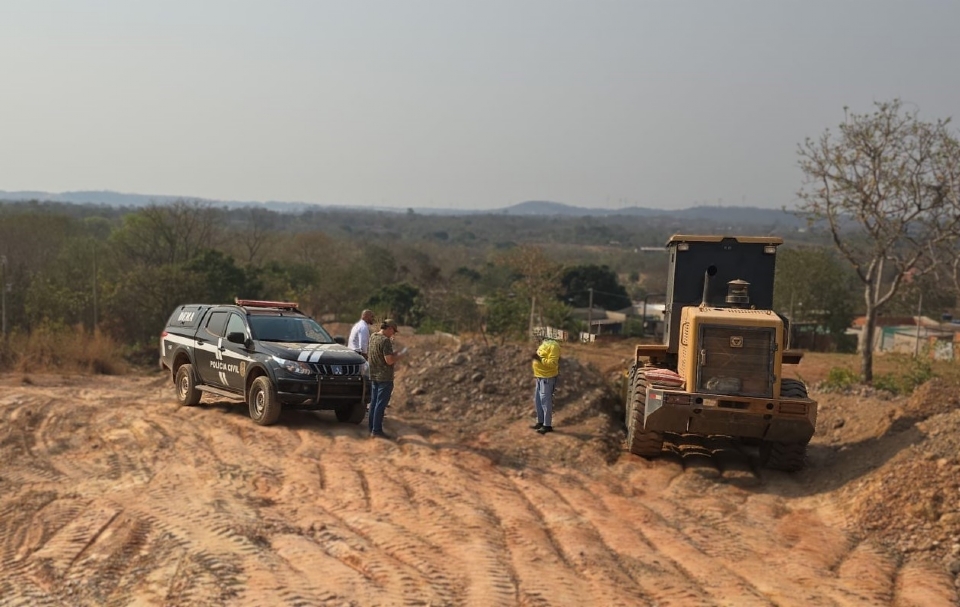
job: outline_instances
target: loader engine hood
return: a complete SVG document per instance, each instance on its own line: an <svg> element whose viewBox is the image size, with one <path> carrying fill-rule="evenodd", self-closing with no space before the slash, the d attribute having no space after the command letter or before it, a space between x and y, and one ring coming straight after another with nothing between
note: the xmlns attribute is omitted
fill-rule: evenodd
<svg viewBox="0 0 960 607"><path fill-rule="evenodd" d="M783 322L774 311L737 308L685 307L682 315L678 364L678 371L685 378L688 391L708 394L772 398L779 393L782 350L778 345L783 343Z"/></svg>

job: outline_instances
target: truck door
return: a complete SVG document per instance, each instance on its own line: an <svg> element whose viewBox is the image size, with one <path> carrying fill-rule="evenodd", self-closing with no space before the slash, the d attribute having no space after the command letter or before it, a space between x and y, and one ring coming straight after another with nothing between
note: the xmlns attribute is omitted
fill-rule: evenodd
<svg viewBox="0 0 960 607"><path fill-rule="evenodd" d="M253 360L243 344L230 343L225 336L238 332L249 338L251 334L241 315L235 313L231 313L227 322L224 336L221 341L219 350L224 368L223 373L226 379L226 387L232 391L243 392L244 386L244 377L248 363Z"/></svg>
<svg viewBox="0 0 960 607"><path fill-rule="evenodd" d="M227 387L228 384L224 372L220 347L224 337L224 332L230 312L224 311L213 311L207 319L203 327L199 328L196 339L195 357L197 361L198 372L204 384L217 387Z"/></svg>

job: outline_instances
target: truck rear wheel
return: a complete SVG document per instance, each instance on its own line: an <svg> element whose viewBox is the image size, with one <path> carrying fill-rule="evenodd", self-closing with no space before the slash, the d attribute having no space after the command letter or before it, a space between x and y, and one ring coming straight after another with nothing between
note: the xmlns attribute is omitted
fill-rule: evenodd
<svg viewBox="0 0 960 607"><path fill-rule="evenodd" d="M366 414L366 404L362 400L352 404L342 405L335 410L337 420L342 423L349 423L358 424L362 422Z"/></svg>
<svg viewBox="0 0 960 607"><path fill-rule="evenodd" d="M639 370L635 368L631 369L630 375L633 381L628 390L628 396L626 416L627 435L626 444L628 450L632 453L648 459L658 457L662 450L664 440L662 434L645 428L644 423L646 392L647 384Z"/></svg>
<svg viewBox="0 0 960 607"><path fill-rule="evenodd" d="M273 385L268 376L260 376L255 379L250 390L248 398L248 406L251 419L259 425L270 425L276 422L281 412L281 405L278 399Z"/></svg>
<svg viewBox="0 0 960 607"><path fill-rule="evenodd" d="M177 371L175 382L178 402L183 406L194 406L200 403L202 393L197 388L196 377L191 364L181 364Z"/></svg>

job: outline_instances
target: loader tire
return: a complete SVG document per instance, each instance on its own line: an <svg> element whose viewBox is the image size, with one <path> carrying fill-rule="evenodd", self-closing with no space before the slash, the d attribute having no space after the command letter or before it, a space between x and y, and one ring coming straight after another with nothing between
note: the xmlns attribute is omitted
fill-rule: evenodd
<svg viewBox="0 0 960 607"><path fill-rule="evenodd" d="M632 383L628 392L628 398L626 416L627 435L626 440L626 448L632 453L648 459L658 457L662 450L664 440L662 433L646 429L644 423L646 393L647 383L635 366L631 371Z"/></svg>
<svg viewBox="0 0 960 607"><path fill-rule="evenodd" d="M781 385L780 396L786 398L800 398L804 399L808 398L808 394L806 386L801 380L785 378L781 380Z"/></svg>
<svg viewBox="0 0 960 607"><path fill-rule="evenodd" d="M801 470L805 465L807 446L808 442L792 442L760 441L760 457L761 463L764 467L777 470L792 472ZM800 379L784 378L781 382L780 396L784 398L799 399L808 399L808 394L806 386Z"/></svg>
<svg viewBox="0 0 960 607"><path fill-rule="evenodd" d="M760 456L761 464L767 468L789 472L800 471L805 465L807 442L787 442L763 441L760 446Z"/></svg>

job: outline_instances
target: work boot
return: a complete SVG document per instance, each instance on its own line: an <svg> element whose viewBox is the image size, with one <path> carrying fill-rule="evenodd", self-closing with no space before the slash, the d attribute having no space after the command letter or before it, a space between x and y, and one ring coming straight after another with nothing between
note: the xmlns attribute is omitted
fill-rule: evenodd
<svg viewBox="0 0 960 607"><path fill-rule="evenodd" d="M537 432L541 434L545 434L550 432L554 432L552 426L541 426L541 427L537 429Z"/></svg>
<svg viewBox="0 0 960 607"><path fill-rule="evenodd" d="M530 427L531 429L538 430L543 427L543 424L541 422L538 422Z"/></svg>

